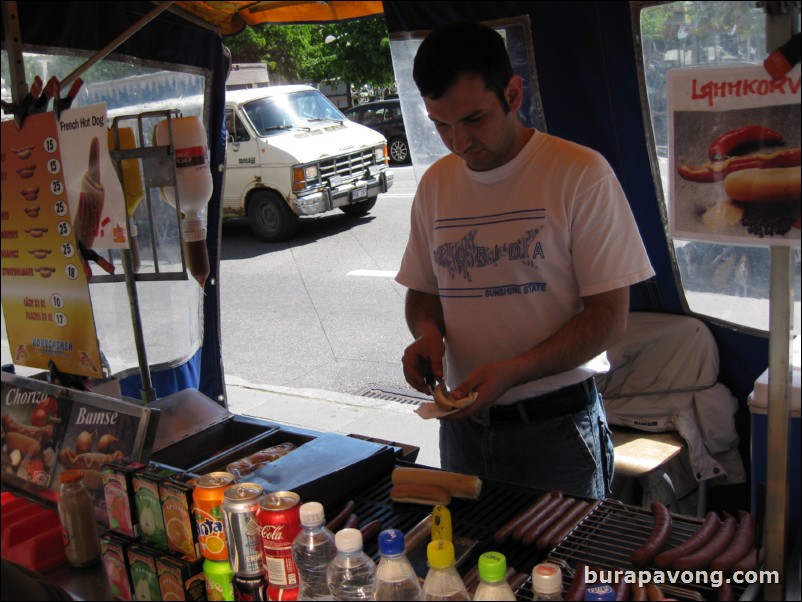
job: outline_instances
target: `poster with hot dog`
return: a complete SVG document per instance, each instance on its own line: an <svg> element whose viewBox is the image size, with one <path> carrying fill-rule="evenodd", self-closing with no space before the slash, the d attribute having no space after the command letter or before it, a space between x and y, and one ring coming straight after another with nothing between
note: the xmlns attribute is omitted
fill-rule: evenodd
<svg viewBox="0 0 802 602"><path fill-rule="evenodd" d="M66 470L79 469L83 474L83 481L93 498L96 520L108 525L108 512L103 487L102 471L107 464L126 458L133 462L148 461L158 422L159 410L94 393L68 389L35 379L3 373L0 394L0 474L3 482L47 500L56 500L59 492L59 475Z"/></svg>
<svg viewBox="0 0 802 602"><path fill-rule="evenodd" d="M670 232L674 238L738 244L800 246L800 240L800 92L800 70L798 66L780 79L774 79L760 66L673 70L668 72L669 145L668 190Z"/></svg>

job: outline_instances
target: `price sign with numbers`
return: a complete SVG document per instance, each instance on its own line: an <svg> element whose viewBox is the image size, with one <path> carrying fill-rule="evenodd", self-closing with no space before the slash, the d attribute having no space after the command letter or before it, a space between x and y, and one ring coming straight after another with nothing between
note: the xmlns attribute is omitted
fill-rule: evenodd
<svg viewBox="0 0 802 602"><path fill-rule="evenodd" d="M2 186L2 302L11 354L15 364L47 370L51 359L61 372L98 378L102 377L100 354L87 278L78 249L74 225L75 216L71 214L65 183L65 165L62 158L58 124L53 112L28 116L21 130L13 119L2 123L2 148L0 158Z"/></svg>

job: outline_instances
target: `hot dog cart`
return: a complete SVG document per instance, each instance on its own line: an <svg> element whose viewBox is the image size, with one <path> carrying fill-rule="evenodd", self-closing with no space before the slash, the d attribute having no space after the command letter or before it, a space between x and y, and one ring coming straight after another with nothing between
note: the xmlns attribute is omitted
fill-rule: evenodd
<svg viewBox="0 0 802 602"><path fill-rule="evenodd" d="M171 395L148 405L145 412L139 402L81 394L76 391L50 390L64 408L83 403L110 412L120 411L138 422L140 443L127 450L134 459L153 462L185 472L208 470L216 460L228 460L230 452L247 454L263 445L286 440L301 444L299 449L319 440L319 445L331 445L325 433L302 431L266 421L233 416L223 410L225 394L219 351L219 311L216 285L219 237L220 208L210 205L209 220L211 273L202 302L206 324L202 345L207 352L193 356L199 366L202 393L196 398L203 400L193 407L192 392L179 397L182 414L174 421L169 419ZM654 523L651 511L606 500L581 517L576 529L556 545L544 549L514 541L496 544L495 535L510 519L549 492L522 489L511 484L486 482L479 500L454 500L451 508L460 545L460 570L465 575L481 552L494 548L504 552L517 574L525 577L535 562L548 558L565 567L564 577L567 581L579 562L606 568L631 568L630 554L649 539ZM405 456L403 448L391 443L348 441L352 445L361 445L352 457L340 461L346 465L305 476L304 482L295 482L300 491L320 496L334 515L349 501L353 500L362 521L381 520L385 525L411 532L430 512L425 506L393 503L389 496L392 469L396 466L414 463L414 457ZM623 147L640 149L642 145L638 111L632 110L637 122L630 127L622 127L613 120L601 130L599 147L609 156L617 155ZM222 123L222 95L225 63L220 48L215 47L203 60L210 76L207 86L216 100L206 123ZM44 570L69 586L76 587L78 583L90 585L85 599L108 599L109 593L101 571L79 574L53 565ZM6 485L15 499L9 501L18 511L28 498L34 498L36 504L52 505L52 496L40 495L41 490L27 482L29 476L24 475ZM30 19L21 19L24 26L39 20L29 33L33 44L45 44L60 42L62 33L48 28L61 28L66 19ZM34 519L5 533L6 513L11 514L10 505L4 504L4 546L14 547L8 536L14 533L26 543L37 544L25 530L34 522L50 528L47 537L57 527L50 518L42 519L38 508L33 509ZM717 331L718 336L730 341L730 354L736 357L735 365L748 364L743 358L762 355L765 351L760 342L738 340L733 343L731 333ZM647 172L641 161L632 161L633 166L620 166L637 185L632 197L653 200L652 183L639 172ZM106 42L94 39L104 28L102 23L77 18L70 21L73 37L93 38L95 48L102 48ZM178 19L173 15L172 20L147 42L146 60L163 60L167 45L156 43L170 38L170 29ZM674 546L689 536L701 523L701 519L674 515L676 531L668 545ZM134 19L118 10L117 3L97 3L97 16L132 24ZM84 433L82 428L65 434L72 453L63 455L68 462L79 462L81 453L98 453L93 451L77 452L77 437ZM692 587L677 592L666 590L681 598L711 598L715 593L708 587ZM610 129L631 134L632 139L620 147L607 148ZM212 131L210 149L213 163L219 165L225 143ZM176 62L196 68L203 52L180 49L175 54L194 53L197 57L175 56ZM665 253L665 240L650 241L649 256L660 259ZM647 309L682 312L682 306L667 307L645 303ZM32 385L20 379L13 386L29 386L38 393L47 389L42 384ZM518 591L520 599L531 594L531 585L524 580ZM184 411L191 406L206 418L192 423L193 412ZM125 3L132 5L146 13L151 3ZM215 186L219 198L221 174L214 171ZM755 379L747 372L734 376L750 383ZM590 129L578 123L577 140ZM619 3L614 10L627 12L629 3ZM66 3L74 13L81 13L77 3ZM551 100L551 104L570 104L569 99ZM376 558L374 541L368 545L368 552ZM550 86L554 91L564 89L559 81ZM642 218L650 208L637 211L639 222ZM20 463L9 458L9 463L18 470ZM149 392L149 382L142 382L142 389ZM533 102L532 113L543 109ZM133 45L141 54L143 43ZM746 594L744 590L736 588L735 595ZM533 46L532 39L524 37L529 46ZM660 296L644 294L644 299ZM332 482L332 475L336 475L336 487ZM482 19L498 16L484 14ZM528 46L521 54L528 56ZM57 460L61 450L54 450Z"/></svg>
<svg viewBox="0 0 802 602"><path fill-rule="evenodd" d="M14 466L4 456L3 479L5 495L13 495L15 501L3 499L3 556L42 572L82 599L112 599L104 565L88 569L69 569L57 555L60 532L57 519L42 520L52 508L54 475L69 466L82 465L81 454L65 455L61 451L74 448L85 425L76 420L97 409L127 418L114 433L128 457L182 474L199 475L230 468L232 462L252 457L257 452L283 443L295 448L289 453L262 466L239 480L260 483L268 490L296 490L304 501L321 501L329 521L348 505L362 526L372 523L405 531L410 542L409 556L420 578L426 575L425 545L430 539L432 505L392 501L393 472L401 467L435 470L415 464L418 449L401 444L287 427L274 422L232 414L192 389L158 400L144 409L135 401L64 389L36 379L3 374L3 401L36 394L57 399L61 421L46 444L52 450L53 466L44 463L42 474L30 476L27 467L47 456L42 451ZM454 498L447 506L451 514L458 569L468 584L476 585L476 565L480 554L494 549L506 555L509 577L519 600L532 599L531 569L539 562L550 561L563 568L564 592L570 588L577 568L586 565L596 571L655 570L652 564L640 568L632 563L632 552L651 541L656 519L653 510L630 505L611 499L600 501L578 499L507 483L483 481L476 499ZM679 599L716 599L715 583L660 584L662 594ZM705 519L673 514L667 549L680 545L700 529ZM542 509L548 496L561 500L527 529L512 529L513 524L523 525L522 516L539 504ZM95 493L101 534L110 527L102 491ZM734 584L730 591L735 598L754 599L756 589ZM376 529L364 539L366 552L378 561ZM559 530L542 528L548 517L555 526L561 517L574 514ZM22 429L5 421L6 434ZM127 545L138 545L138 539L129 539Z"/></svg>

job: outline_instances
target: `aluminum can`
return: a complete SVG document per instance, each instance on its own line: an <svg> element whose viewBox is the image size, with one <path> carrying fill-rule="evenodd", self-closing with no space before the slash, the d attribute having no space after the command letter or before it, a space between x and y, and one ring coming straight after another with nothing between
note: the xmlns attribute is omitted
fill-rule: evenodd
<svg viewBox="0 0 802 602"><path fill-rule="evenodd" d="M235 575L233 582L235 599L239 601L246 601L263 602L268 600L267 588L268 586L267 582L263 575L253 578L243 578Z"/></svg>
<svg viewBox="0 0 802 602"><path fill-rule="evenodd" d="M262 557L266 576L270 585L282 588L296 588L299 584L298 572L293 559L291 551L293 540L301 529L299 510L300 498L297 493L286 491L266 493L260 498L257 519L260 527L262 546Z"/></svg>
<svg viewBox="0 0 802 602"><path fill-rule="evenodd" d="M227 561L216 561L205 559L203 564L203 568L206 587L207 600L214 601L220 600L227 601L235 601L233 583L234 574L231 568Z"/></svg>
<svg viewBox="0 0 802 602"><path fill-rule="evenodd" d="M228 560L236 576L248 578L261 577L263 573L261 532L255 517L259 500L264 492L263 487L256 483L238 483L225 490L222 507L228 551Z"/></svg>
<svg viewBox="0 0 802 602"><path fill-rule="evenodd" d="M205 559L228 562L228 552L222 512L222 506L225 490L234 485L234 477L228 472L213 472L208 474L201 476L193 490L193 511L198 531L198 538L201 554Z"/></svg>
<svg viewBox="0 0 802 602"><path fill-rule="evenodd" d="M299 592L299 587L278 587L271 584L267 589L267 600L272 601L279 601L284 600L293 601L298 600Z"/></svg>

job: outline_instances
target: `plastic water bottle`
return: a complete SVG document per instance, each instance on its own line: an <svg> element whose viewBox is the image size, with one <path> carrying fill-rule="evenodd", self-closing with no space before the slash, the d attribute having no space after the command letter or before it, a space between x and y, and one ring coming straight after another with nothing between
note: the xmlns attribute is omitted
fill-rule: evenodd
<svg viewBox="0 0 802 602"><path fill-rule="evenodd" d="M380 557L376 574L376 583L372 599L379 601L410 601L419 600L421 595L421 588L415 571L405 554L405 543L403 531L395 529L389 529L381 532L378 537Z"/></svg>
<svg viewBox="0 0 802 602"><path fill-rule="evenodd" d="M326 578L327 569L336 554L335 536L325 525L325 516L323 506L317 502L309 502L302 505L299 510L302 529L295 538L292 545L292 556L298 570L300 581L298 600L333 600Z"/></svg>
<svg viewBox="0 0 802 602"><path fill-rule="evenodd" d="M504 555L497 552L487 552L480 556L478 562L478 570L480 581L473 598L474 601L514 601L518 599L506 579L507 562Z"/></svg>
<svg viewBox="0 0 802 602"><path fill-rule="evenodd" d="M455 552L452 542L441 539L435 539L427 545L427 557L429 568L423 587L422 600L439 601L468 601L470 597L462 579L455 566Z"/></svg>
<svg viewBox="0 0 802 602"><path fill-rule="evenodd" d="M541 563L532 568L532 585L534 592L534 600L539 601L559 601L563 600L562 593L562 573L561 569L558 565L551 563Z"/></svg>
<svg viewBox="0 0 802 602"><path fill-rule="evenodd" d="M363 552L362 534L358 529L346 528L337 532L335 539L337 553L327 569L327 580L329 588L335 600L349 601L372 600L375 579L376 565L371 558Z"/></svg>

